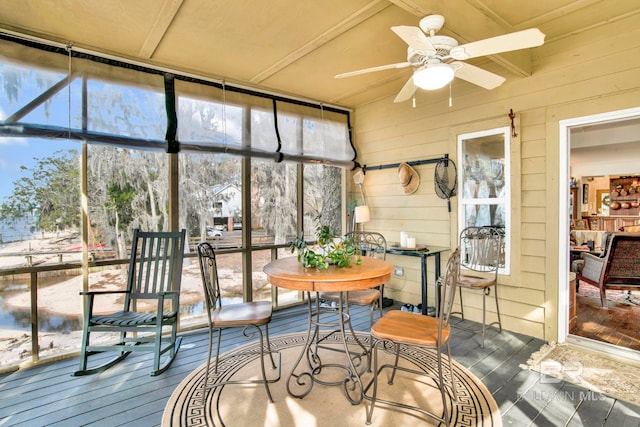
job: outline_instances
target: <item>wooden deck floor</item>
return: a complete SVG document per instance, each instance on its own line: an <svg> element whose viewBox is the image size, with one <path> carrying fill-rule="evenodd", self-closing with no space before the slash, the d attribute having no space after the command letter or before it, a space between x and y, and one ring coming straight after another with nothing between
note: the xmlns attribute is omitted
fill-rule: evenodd
<svg viewBox="0 0 640 427"><path fill-rule="evenodd" d="M175 388L190 372L203 363L206 356L207 334L203 331L185 334L179 354L169 370L158 377L150 377L151 355L143 354L133 355L109 370L98 375L72 378L71 373L77 368L78 358L72 358L0 376L0 426L98 426L159 426L166 402ZM520 369L520 364L525 364L530 355L545 343L541 340L505 331L500 334L493 330L489 331L484 350L478 344L478 336L456 329L452 339L452 353L454 358L481 379L494 396L500 408L504 425L523 426L606 426L619 427L640 425L640 407L607 397L595 399L584 389L565 382L545 383L538 373ZM290 308L275 313L270 329L272 336L306 329L306 306ZM368 312L366 308L352 307L355 330L368 330ZM223 340L224 351L246 342L237 333L228 333Z"/></svg>

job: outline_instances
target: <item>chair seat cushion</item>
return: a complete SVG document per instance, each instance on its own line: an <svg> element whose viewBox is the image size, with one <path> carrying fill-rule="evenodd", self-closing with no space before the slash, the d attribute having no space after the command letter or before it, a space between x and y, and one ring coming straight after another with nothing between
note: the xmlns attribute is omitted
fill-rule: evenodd
<svg viewBox="0 0 640 427"><path fill-rule="evenodd" d="M252 324L255 325L263 325L270 321L272 314L272 305L271 301L259 301L257 302L251 302L225 305L213 311L212 316L212 321L214 326L232 326Z"/></svg>
<svg viewBox="0 0 640 427"><path fill-rule="evenodd" d="M152 325L156 324L156 319L157 317L155 312L150 313L126 311L122 311L103 315L95 315L91 317L90 322L95 325L129 326L144 325ZM164 320L177 316L175 312L170 312L163 315Z"/></svg>
<svg viewBox="0 0 640 427"><path fill-rule="evenodd" d="M472 288L485 288L493 285L496 283L494 278L488 278L479 276L465 275L460 275L458 281L458 285L463 287Z"/></svg>
<svg viewBox="0 0 640 427"><path fill-rule="evenodd" d="M366 289L353 291L348 292L348 300L350 304L363 305L368 305L372 304L377 301L380 297L380 291L376 289ZM339 292L321 292L319 298L332 301L339 301Z"/></svg>
<svg viewBox="0 0 640 427"><path fill-rule="evenodd" d="M389 339L398 342L428 346L436 346L438 335L438 318L397 310L391 310L376 322L372 327L371 332L374 337L381 339ZM444 343L448 339L451 328L447 326L443 331L442 339Z"/></svg>

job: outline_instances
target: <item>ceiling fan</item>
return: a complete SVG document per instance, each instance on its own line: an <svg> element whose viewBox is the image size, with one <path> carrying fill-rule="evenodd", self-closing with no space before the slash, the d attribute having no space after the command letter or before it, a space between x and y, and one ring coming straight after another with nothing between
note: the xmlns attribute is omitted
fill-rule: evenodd
<svg viewBox="0 0 640 427"><path fill-rule="evenodd" d="M490 90L499 86L505 81L504 77L498 75L461 61L476 57L543 45L545 36L539 29L533 28L460 45L453 37L434 35L444 26L445 18L440 15L429 15L420 20L419 27L409 26L395 26L390 28L408 44L407 61L363 69L336 75L336 78L348 77L381 70L414 67L414 72L393 101L402 102L412 97L417 89L434 90L442 88L456 77Z"/></svg>

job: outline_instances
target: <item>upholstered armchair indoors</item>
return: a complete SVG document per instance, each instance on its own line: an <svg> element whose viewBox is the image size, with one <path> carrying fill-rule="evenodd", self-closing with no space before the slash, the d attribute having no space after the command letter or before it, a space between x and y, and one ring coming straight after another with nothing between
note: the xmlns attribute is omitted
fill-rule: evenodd
<svg viewBox="0 0 640 427"><path fill-rule="evenodd" d="M577 285L581 281L599 288L602 307L606 307L606 290L633 290L640 289L640 261L640 233L610 233L605 248L605 252L600 257L587 253L582 254L582 260L576 260L572 266L572 271L575 267Z"/></svg>
<svg viewBox="0 0 640 427"><path fill-rule="evenodd" d="M609 246L613 233L603 233L602 240L600 247L602 252L598 255L587 252L580 254L581 259L572 260L570 268L572 272L576 273L576 291L579 291L580 280L584 281L598 287L599 277L607 255Z"/></svg>

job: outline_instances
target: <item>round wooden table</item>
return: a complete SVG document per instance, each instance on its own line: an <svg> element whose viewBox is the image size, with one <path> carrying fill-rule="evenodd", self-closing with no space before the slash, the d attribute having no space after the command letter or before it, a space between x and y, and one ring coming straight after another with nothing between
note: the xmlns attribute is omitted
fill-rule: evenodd
<svg viewBox="0 0 640 427"><path fill-rule="evenodd" d="M332 265L328 269L304 268L295 256L272 261L264 266L264 271L272 285L294 290L313 292L335 292L348 291L371 288L386 283L391 277L393 266L389 263L383 260L371 257L362 257L359 266L354 256L351 267L341 268Z"/></svg>
<svg viewBox="0 0 640 427"><path fill-rule="evenodd" d="M353 258L351 267L339 268L331 265L328 269L304 268L295 256L275 260L264 266L264 270L270 283L274 286L306 292L309 311L307 337L303 348L288 377L287 388L289 394L295 397L302 398L311 392L314 382L326 385L342 385L347 399L353 404L359 404L363 397L363 388L357 366L364 370L369 363L362 364L362 358L369 355L369 349L359 341L353 329L350 319L347 292L355 290L366 289L381 285L390 280L393 269L391 264L383 260L370 257L362 257L360 265ZM343 365L333 364L323 364L318 350L324 348L321 343L336 332L341 334L347 363ZM319 298L315 298L315 309L311 299L310 292L340 292L340 301L335 309L321 307ZM341 368L348 373L343 381L325 381L320 376L324 368ZM355 352L348 347L346 324L355 343L360 347L360 351ZM305 354L307 362L308 369L296 372ZM333 322L321 321L321 316L337 315L337 321ZM322 335L320 330L321 326L338 328Z"/></svg>

